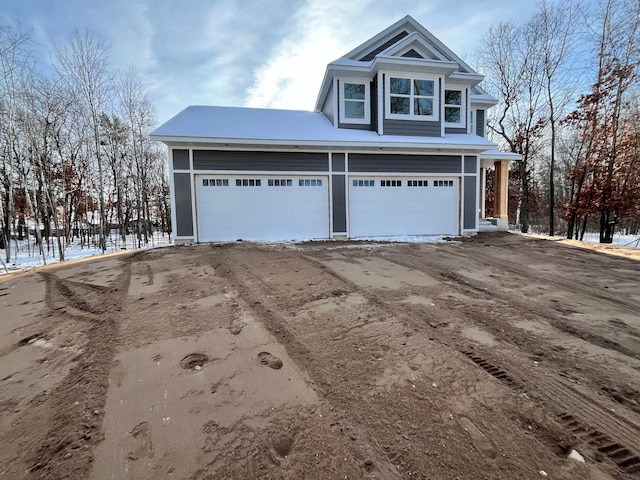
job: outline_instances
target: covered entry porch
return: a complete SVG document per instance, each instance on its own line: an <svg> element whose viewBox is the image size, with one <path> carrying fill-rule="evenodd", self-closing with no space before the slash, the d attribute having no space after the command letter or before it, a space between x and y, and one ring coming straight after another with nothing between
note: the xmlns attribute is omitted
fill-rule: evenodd
<svg viewBox="0 0 640 480"><path fill-rule="evenodd" d="M493 151L485 151L480 156L480 188L479 231L507 231L509 226L508 209L509 163L513 161L518 161L522 159L521 155L509 152ZM487 189L487 172L494 170L493 182L488 193ZM493 209L492 215L487 215L487 195L494 201L492 203Z"/></svg>

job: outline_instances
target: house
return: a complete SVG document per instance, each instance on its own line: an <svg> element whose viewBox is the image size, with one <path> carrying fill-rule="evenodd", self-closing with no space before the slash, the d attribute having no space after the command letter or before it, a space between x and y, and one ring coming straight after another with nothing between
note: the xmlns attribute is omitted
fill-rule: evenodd
<svg viewBox="0 0 640 480"><path fill-rule="evenodd" d="M327 66L314 112L302 111L204 106L190 106L154 131L150 137L165 143L169 149L174 237L179 242L353 238L416 235L472 235L479 231L484 202L484 170L496 168L495 225L500 229L507 229L507 162L520 159L517 155L496 151L496 145L486 138L486 110L498 102L478 85L484 79L409 15Z"/></svg>

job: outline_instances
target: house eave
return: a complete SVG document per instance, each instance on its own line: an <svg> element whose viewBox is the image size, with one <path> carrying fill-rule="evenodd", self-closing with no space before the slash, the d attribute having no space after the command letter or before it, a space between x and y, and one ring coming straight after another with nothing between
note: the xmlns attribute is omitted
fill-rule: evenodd
<svg viewBox="0 0 640 480"><path fill-rule="evenodd" d="M311 140L256 139L228 138L189 137L169 136L157 136L151 135L151 139L164 143L168 146L211 147L226 149L257 149L261 148L276 149L339 151L349 150L368 151L379 151L386 150L403 151L462 152L478 154L486 151L489 146L486 141L475 144L469 143L465 144L457 143L432 143L412 141L402 142L382 142Z"/></svg>

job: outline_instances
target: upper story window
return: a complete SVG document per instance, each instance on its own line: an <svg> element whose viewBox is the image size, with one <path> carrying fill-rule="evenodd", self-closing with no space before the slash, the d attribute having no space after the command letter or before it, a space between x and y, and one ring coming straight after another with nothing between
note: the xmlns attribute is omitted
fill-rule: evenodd
<svg viewBox="0 0 640 480"><path fill-rule="evenodd" d="M386 118L424 120L438 120L438 94L437 79L427 78L419 78L406 76L386 75L386 90L387 94L386 109Z"/></svg>
<svg viewBox="0 0 640 480"><path fill-rule="evenodd" d="M340 123L365 124L370 124L370 82L352 79L340 79Z"/></svg>
<svg viewBox="0 0 640 480"><path fill-rule="evenodd" d="M466 114L465 111L465 90L461 89L445 89L444 98L444 119L446 125L455 126L464 126L464 122Z"/></svg>

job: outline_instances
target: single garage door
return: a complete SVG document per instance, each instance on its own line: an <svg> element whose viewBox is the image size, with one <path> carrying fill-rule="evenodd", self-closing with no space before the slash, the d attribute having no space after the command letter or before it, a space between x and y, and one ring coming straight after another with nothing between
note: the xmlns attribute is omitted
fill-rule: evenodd
<svg viewBox="0 0 640 480"><path fill-rule="evenodd" d="M366 237L412 235L457 235L459 231L459 178L421 178L389 176L383 178L377 177L350 177L349 192L350 214L350 237Z"/></svg>
<svg viewBox="0 0 640 480"><path fill-rule="evenodd" d="M223 175L196 175L196 204L198 235L198 242L215 241L256 240L292 240L322 238L329 238L328 178L321 176L297 176Z"/></svg>

